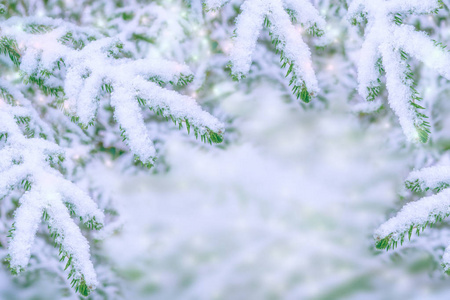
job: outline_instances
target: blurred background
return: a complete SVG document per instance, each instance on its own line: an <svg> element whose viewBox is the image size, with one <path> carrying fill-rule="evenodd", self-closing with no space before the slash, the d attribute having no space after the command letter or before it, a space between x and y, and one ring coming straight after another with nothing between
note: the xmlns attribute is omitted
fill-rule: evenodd
<svg viewBox="0 0 450 300"><path fill-rule="evenodd" d="M443 277L438 258L425 250L405 247L391 255L374 249L373 231L394 211L404 179L410 170L411 158L405 151L393 151L385 141L392 129L390 124L381 122L363 129L357 116L349 112L338 96L327 110L306 112L283 103L281 95L265 83L249 94L234 95L221 101L223 109L238 116L240 138L226 149L197 149L177 139L168 140L165 159L171 167L167 174L154 176L143 175L125 179L116 178L122 213L126 220L122 233L105 241L104 248L127 282L127 299L442 299L450 293L448 277Z"/></svg>

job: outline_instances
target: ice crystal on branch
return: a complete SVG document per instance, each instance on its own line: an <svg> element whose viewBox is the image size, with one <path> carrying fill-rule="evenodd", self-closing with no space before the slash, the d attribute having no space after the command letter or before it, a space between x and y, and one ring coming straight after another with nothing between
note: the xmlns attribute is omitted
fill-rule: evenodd
<svg viewBox="0 0 450 300"><path fill-rule="evenodd" d="M416 90L412 71L408 62L409 55L421 61L444 77L450 80L450 55L446 49L428 37L425 33L416 31L414 27L403 23L403 18L408 15L415 14L423 14L436 12L443 5L440 0L415 1L405 0L382 1L360 0L354 0L349 7L349 15L355 25L367 19L365 34L365 40L361 49L358 67L359 94L370 102L379 95L381 82L380 77L385 71L386 75L386 84L389 94L389 104L398 117L405 134L410 141L416 141L427 142L430 131L430 125L423 111L424 107L419 103L422 99Z"/></svg>
<svg viewBox="0 0 450 300"><path fill-rule="evenodd" d="M249 72L252 61L252 55L255 50L256 43L259 35L264 26L268 27L272 41L278 54L280 52L282 68L287 68L286 77L291 76L290 83L293 93L307 103L310 102L312 96L316 95L319 89L317 80L312 66L311 55L308 45L302 39L301 34L302 30L294 25L292 21L301 23L311 35L319 37L324 34L325 22L311 3L307 0L245 0L241 7L241 12L236 21L236 27L233 47L230 54L230 65L233 78L240 79ZM228 1L222 0L205 0L208 9L218 9Z"/></svg>

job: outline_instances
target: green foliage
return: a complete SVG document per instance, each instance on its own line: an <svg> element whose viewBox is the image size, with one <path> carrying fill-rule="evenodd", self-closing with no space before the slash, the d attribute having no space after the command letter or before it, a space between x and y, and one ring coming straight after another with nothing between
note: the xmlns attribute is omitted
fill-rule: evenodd
<svg viewBox="0 0 450 300"><path fill-rule="evenodd" d="M424 119L428 119L428 116L419 111L424 109L426 109L419 104L423 99L419 94L415 88L414 74L412 70L410 64L406 63L406 71L404 74L404 82L410 89L410 98L409 103L416 116L415 127L418 133L419 139L422 143L426 143L428 140L430 132L430 123ZM409 55L401 49L400 52L401 59L405 61L405 62L409 59Z"/></svg>
<svg viewBox="0 0 450 300"><path fill-rule="evenodd" d="M60 262L65 262L64 272L69 268L69 273L67 278L69 281L72 277L71 284L72 288L77 292L84 296L88 296L94 287L87 285L83 275L80 275L73 263L73 256L63 247L62 243L64 236L60 234L57 230L50 225L51 218L49 214L44 209L43 214L43 220L48 223L48 229L50 233L50 237L53 238L54 243L54 247L59 249ZM96 222L95 217L86 221L84 223L89 229L93 229L98 230L102 228L102 224ZM75 215L72 205L66 202L66 207L67 207L71 215ZM83 220L80 216L80 221L84 222L83 221Z"/></svg>
<svg viewBox="0 0 450 300"><path fill-rule="evenodd" d="M21 75L22 79L25 84L32 83L37 85L43 91L45 95L59 96L63 96L64 92L62 87L56 87L50 86L46 84L45 80L55 75L49 70L41 69L39 73L27 74L21 70ZM20 60L21 56L17 46L17 42L13 39L4 36L0 38L0 53L10 56L9 57L15 66L20 67ZM38 34L35 32L41 33L46 30L52 30L46 26L33 24L28 27L33 33ZM57 66L60 70L61 66L61 63L64 63L63 60L57 60Z"/></svg>
<svg viewBox="0 0 450 300"><path fill-rule="evenodd" d="M35 34L44 34L49 32L56 28L55 27L41 24L33 23L29 23L24 26L24 31L28 33Z"/></svg>
<svg viewBox="0 0 450 300"><path fill-rule="evenodd" d="M0 94L3 100L6 100L6 104L7 103L12 106L16 106L17 104L14 98L6 88L0 86Z"/></svg>
<svg viewBox="0 0 450 300"><path fill-rule="evenodd" d="M210 144L215 143L220 143L223 141L222 132L215 132L208 128L206 128L206 132L200 133L203 131L199 127L195 126L190 122L188 118L184 118L176 117L170 113L169 108L159 107L153 107L149 106L149 109L157 115L164 117L167 121L171 120L181 130L185 125L189 135L192 128L197 139L200 135L201 142L209 142ZM143 99L144 98L136 97L139 104L143 106L147 106L147 100Z"/></svg>
<svg viewBox="0 0 450 300"><path fill-rule="evenodd" d="M376 240L376 248L381 250L385 249L388 250L396 248L398 244L402 245L406 237L410 240L413 233L415 232L418 236L428 227L432 228L443 221L450 216L450 206L447 210L430 212L425 222L421 223L417 223L411 222L405 231L392 233L383 238L377 237ZM450 187L450 184L446 182L439 182L433 186L427 186L422 180L417 179L415 180L409 180L405 182L405 186L412 191L416 193L422 193L431 190L437 193L449 187ZM450 264L442 264L446 273L450 274Z"/></svg>
<svg viewBox="0 0 450 300"><path fill-rule="evenodd" d="M278 38L280 37L271 31L270 32L271 24L270 20L266 17L264 21L264 26L269 28L269 34L271 38L272 43L275 47L276 54L280 53L280 58L281 68L287 68L287 72L285 77L292 75L288 86L292 86L292 92L294 96L298 99L300 98L304 103L309 103L314 95L314 94L308 91L304 81L300 85L298 84L300 76L296 74L295 67L295 62L286 57L283 50L284 46L282 41ZM323 35L323 30L319 32L316 25L315 26L316 29L311 29L316 30L316 34Z"/></svg>
<svg viewBox="0 0 450 300"><path fill-rule="evenodd" d="M435 225L442 222L446 218L450 216L450 212L439 212L435 213L430 213L426 222L418 224L414 223L410 224L409 228L405 231L394 234L392 233L383 238L377 237L375 247L380 250L386 249L386 251L391 249L395 249L398 245L399 242L401 246L405 240L405 237L408 236L408 240L410 240L413 233L414 232L419 236L421 232L422 232L428 227L432 228ZM447 265L445 271L449 272Z"/></svg>
<svg viewBox="0 0 450 300"><path fill-rule="evenodd" d="M394 16L394 23L397 25L402 25L403 23L403 18L402 14L398 13L397 12Z"/></svg>
<svg viewBox="0 0 450 300"><path fill-rule="evenodd" d="M360 25L365 25L363 24L367 23L367 12L361 12L356 16L355 16L351 19L351 23L353 26Z"/></svg>
<svg viewBox="0 0 450 300"><path fill-rule="evenodd" d="M381 79L377 77L377 80L371 83L371 85L367 87L368 94L366 98L367 101L374 101L379 95L381 91ZM376 68L378 69L379 75L379 77L383 75L385 71L383 65L382 59L380 58L379 58L376 63Z"/></svg>
<svg viewBox="0 0 450 300"><path fill-rule="evenodd" d="M416 193L421 193L425 192L429 190L432 190L437 193L450 186L449 183L443 182L438 183L437 186L433 187L429 187L424 185L423 181L421 181L417 179L413 181L406 181L405 186L409 189Z"/></svg>
<svg viewBox="0 0 450 300"><path fill-rule="evenodd" d="M6 142L8 138L8 133L6 132L1 132L0 135L0 141L4 140Z"/></svg>
<svg viewBox="0 0 450 300"><path fill-rule="evenodd" d="M64 95L64 91L62 87L61 86L55 87L54 87L47 85L45 79L49 78L53 75L50 71L46 70L41 70L39 74L37 73L31 74L27 74L23 72L21 74L24 83L27 84L31 83L36 84L39 88L45 95L49 95L57 97L63 97Z"/></svg>
<svg viewBox="0 0 450 300"><path fill-rule="evenodd" d="M86 44L85 41L95 41L96 37L86 34L82 34L78 39L74 37L74 36L73 32L69 31L66 34L61 37L58 41L62 44L70 47L76 50L79 50L85 47Z"/></svg>
<svg viewBox="0 0 450 300"><path fill-rule="evenodd" d="M315 23L310 26L307 29L308 34L315 37L319 37L323 36L325 32L321 29L318 27L317 23ZM296 18L297 13L294 10L290 9L286 9L285 11L287 12L290 18L292 23L297 23L297 16ZM270 23L268 19L266 17L265 24L270 24ZM305 23L301 25L304 27L306 27Z"/></svg>
<svg viewBox="0 0 450 300"><path fill-rule="evenodd" d="M28 180L30 179L23 179L21 182L22 185L25 191L27 191L31 190L32 185L31 181Z"/></svg>
<svg viewBox="0 0 450 300"><path fill-rule="evenodd" d="M20 64L20 60L21 56L19 51L18 48L17 42L13 39L3 36L4 37L0 37L0 53L9 56L14 65L18 67Z"/></svg>
<svg viewBox="0 0 450 300"><path fill-rule="evenodd" d="M318 28L317 24L315 23L307 29L308 34L315 37L322 37L325 33L322 29Z"/></svg>
<svg viewBox="0 0 450 300"><path fill-rule="evenodd" d="M64 94L64 90L61 86L57 87L51 87L46 84L46 79L55 76L50 70L40 70L39 73L29 74L22 72L21 75L25 84L34 83L42 90L45 95L51 95L63 100ZM149 78L149 80L157 83L162 86L168 84L180 86L184 86L193 81L193 74L186 75L182 73L178 77L168 82L164 82L157 76ZM170 118L181 129L185 123L188 132L190 132L191 124L187 118L183 119L175 117L168 112L166 108L149 108L158 114L164 117L168 120ZM206 133L200 134L201 129L193 127L196 138L200 135L201 141L212 143L220 143L223 139L220 133L216 133L208 129ZM2 38L3 44L2 52L9 54L10 58L20 66L19 56L18 52L12 51L16 48L16 42L10 39ZM67 44L71 43L76 48L80 48L84 47L84 43L80 40L74 39L72 33L69 32L59 40L62 44ZM32 34L44 33L52 30L53 28L46 26L34 24L30 24L27 28ZM104 83L101 87L102 92L112 93L115 87L110 83ZM86 124L80 124L78 116L71 116L71 121L78 124L81 128L86 129L89 125L93 125L93 121ZM58 70L64 65L63 59L57 61ZM137 100L141 105L145 105L145 100L137 97ZM148 167L154 166L152 162L142 162ZM122 132L123 142L127 139L124 129ZM110 55L117 56L116 50L110 50ZM123 48L119 43L114 46L119 50ZM29 131L29 137L35 136L33 131ZM59 101L60 107L62 108L63 101ZM0 90L3 94L7 95L4 90ZM12 101L10 96L6 96L5 99L10 99ZM15 57L18 57L16 61L14 61ZM18 121L23 123L23 119Z"/></svg>

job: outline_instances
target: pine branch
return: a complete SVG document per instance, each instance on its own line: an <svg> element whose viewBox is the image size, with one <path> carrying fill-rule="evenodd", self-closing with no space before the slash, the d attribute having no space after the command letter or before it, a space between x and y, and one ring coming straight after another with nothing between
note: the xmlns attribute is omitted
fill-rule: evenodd
<svg viewBox="0 0 450 300"><path fill-rule="evenodd" d="M0 100L0 129L4 138L3 147L0 151L0 197L4 197L13 189L21 189L25 191L19 201L19 206L15 212L15 222L10 231L9 262L11 270L14 274L19 273L25 269L30 258L32 244L42 217L48 223L50 232L64 257L70 257L66 267L71 266L69 277L74 277L74 287L83 295L87 295L97 284L96 275L90 259L88 242L70 217L71 214L80 217L80 221L89 228L99 230L102 226L104 216L92 199L74 184L64 178L57 167L64 161L64 150L54 143L41 137L31 137L20 127L38 132L48 128L44 126L37 126L42 121L32 122L32 117L36 117L36 113L27 108L28 102L22 97L14 97L18 95L10 93L5 83L0 86L3 98L15 106ZM51 139L51 134L46 135Z"/></svg>
<svg viewBox="0 0 450 300"><path fill-rule="evenodd" d="M60 22L45 18L42 25L33 19L23 21L22 27L16 25L17 20L11 18L2 28L3 35L20 39L20 43L25 45L22 51L20 65L25 81L37 84L45 93L64 99L68 98L63 105L74 121L84 128L94 123L100 99L111 93L111 103L114 109L115 118L123 130L124 140L138 159L148 166L152 165L156 152L147 133L139 105L144 100L154 111L163 111L164 116L178 121L178 126L187 120L187 126L192 126L196 134L201 136L202 140L217 143L222 141L223 125L209 114L201 110L193 99L160 87L167 83L179 85L185 85L192 80L192 75L187 66L160 60L131 60L124 57L123 46L116 38L99 38L98 34L86 32L73 26L65 26ZM65 67L66 77L59 77L58 70ZM36 35L47 41L45 45L36 41Z"/></svg>
<svg viewBox="0 0 450 300"><path fill-rule="evenodd" d="M242 79L249 72L252 61L252 57L259 34L263 26L268 27L272 41L277 53L280 53L280 61L283 68L288 67L286 77L291 76L290 84L294 95L307 103L319 92L317 80L312 66L310 49L301 38L300 33L292 23L291 19L302 23L311 35L318 37L323 36L325 22L311 3L305 0L296 1L288 0L281 1L269 0L245 0L241 7L241 13L236 20L236 28L234 38L234 45L230 54L230 62L228 66L231 70L232 77L236 80ZM209 9L217 9L224 5L227 1L205 1Z"/></svg>
<svg viewBox="0 0 450 300"><path fill-rule="evenodd" d="M377 2L367 0L356 0L349 6L349 17L354 25L367 21L365 41L362 46L358 67L359 94L369 101L373 101L379 95L382 72L386 72L386 83L389 94L389 104L396 114L405 134L410 141L418 141L425 143L429 140L430 126L426 114L421 111L425 108L418 103L423 100L416 90L412 69L408 63L409 55L420 60L446 78L450 80L450 53L441 45L436 43L423 33L415 31L413 26L403 24L404 15L434 13L442 6L442 2L434 0L422 1L405 1L401 0Z"/></svg>
<svg viewBox="0 0 450 300"><path fill-rule="evenodd" d="M428 227L432 227L441 222L445 219L450 216L450 189L447 188L450 186L450 167L446 166L436 166L417 171L412 172L406 181L406 187L415 192L423 192L431 189L438 194L422 198L415 202L407 203L397 215L380 226L375 233L376 243L376 248L388 250L396 248L398 244L402 245L406 238L410 240L413 233L419 235ZM450 272L450 248L447 248L443 258L443 266L446 272Z"/></svg>

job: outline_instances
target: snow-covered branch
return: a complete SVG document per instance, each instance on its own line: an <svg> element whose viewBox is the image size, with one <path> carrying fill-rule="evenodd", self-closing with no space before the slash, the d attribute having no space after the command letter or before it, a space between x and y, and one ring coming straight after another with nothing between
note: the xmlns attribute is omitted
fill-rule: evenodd
<svg viewBox="0 0 450 300"><path fill-rule="evenodd" d="M180 128L186 125L188 132L192 129L196 136L200 136L202 140L217 143L222 141L223 126L219 121L203 110L193 99L162 87L167 84L184 85L192 80L192 75L187 66L167 61L147 59L136 60L128 59L119 40L112 38L103 38L93 33L82 30L58 20L46 19L25 19L12 18L2 24L2 38L8 46L0 49L15 58L26 80L36 83L46 92L58 96L61 100L63 106L76 122L85 127L93 123L100 101L106 94L111 94L111 104L114 108L115 118L121 127L123 137L138 160L148 165L152 165L155 155L155 149L147 133L141 112L141 107L147 107L168 119L172 119Z"/></svg>
<svg viewBox="0 0 450 300"><path fill-rule="evenodd" d="M19 206L15 213L15 221L10 232L9 257L11 270L17 273L25 268L28 264L35 235L42 218L47 222L50 231L55 240L55 244L60 246L61 261L67 258L67 264L66 268L70 267L69 276L73 278L73 286L83 294L88 294L90 289L94 288L97 283L95 271L90 258L89 245L79 229L70 216L75 215L91 229L101 229L103 222L104 216L95 203L88 195L73 183L65 179L61 171L64 167L62 163L65 158L64 150L51 140L51 134L45 131L45 127L33 126L37 122L31 122L36 114L23 97L14 97L8 90L9 86L5 83L0 83L3 98L0 102L0 134L3 146L0 151L0 195L4 198L12 189L21 189L25 191L19 202ZM49 136L48 140L43 138Z"/></svg>
<svg viewBox="0 0 450 300"><path fill-rule="evenodd" d="M396 247L398 243L403 244L407 236L409 240L414 232L418 235L428 227L431 227L442 221L450 215L450 189L447 188L450 186L450 166L435 166L412 172L408 177L406 181L406 186L415 192L424 192L432 189L437 194L426 197L414 202L409 203L403 207L401 211L394 217L390 219L379 227L375 234L377 242L377 248L389 250ZM443 265L446 271L450 273L450 246L445 251L443 258Z"/></svg>
<svg viewBox="0 0 450 300"><path fill-rule="evenodd" d="M23 18L13 17L0 24L0 52L8 56L14 66L19 69L24 83L37 86L46 97L53 97L55 102L81 129L86 130L94 123L102 100L109 97L114 117L121 129L123 138L136 158L149 167L153 162L156 152L147 130L142 110L147 108L173 122L181 128L185 125L188 132L192 131L205 142L221 143L224 127L217 119L201 109L193 98L181 94L170 88L188 84L194 77L186 65L170 61L150 59L135 59L126 51L118 38L108 38L93 30L82 28L63 21L46 18ZM45 103L33 103L5 81L0 81L0 122L0 193L3 198L13 189L25 191L15 212L15 221L10 231L9 260L12 271L17 273L26 267L30 259L32 245L41 220L45 221L60 253L61 261L65 260L73 288L85 296L97 285L96 273L90 258L89 243L70 216L77 216L89 229L99 229L103 226L104 216L90 196L67 178L66 151L60 146L61 136L57 136L55 124L47 124L46 117L54 121L51 108L46 108L44 116L34 108ZM69 130L72 134L77 131Z"/></svg>
<svg viewBox="0 0 450 300"><path fill-rule="evenodd" d="M274 45L281 58L282 67L288 69L286 77L291 76L290 84L294 95L308 103L319 91L318 84L312 65L311 54L308 45L301 39L302 28L294 25L293 21L301 23L311 35L319 37L324 35L325 21L308 0L291 1L273 0L245 0L241 7L241 12L236 21L236 27L233 47L230 54L230 66L233 77L239 79L248 74L252 61L252 57L260 32L264 26L268 27ZM214 0L205 2L209 9L217 9L224 5L227 1L219 1Z"/></svg>
<svg viewBox="0 0 450 300"><path fill-rule="evenodd" d="M385 1L354 0L349 7L349 16L355 25L367 19L365 38L360 54L358 68L359 94L369 101L373 101L380 93L381 75L386 72L386 84L389 94L389 104L396 114L405 134L410 141L416 141L427 142L430 131L430 126L426 115L421 111L425 108L419 104L422 99L416 90L412 71L408 62L409 55L421 61L427 66L435 70L445 78L450 79L450 54L446 49L423 33L416 31L414 27L403 23L403 16L410 14L418 14L435 12L442 4L440 0L417 1L407 1L403 0Z"/></svg>

